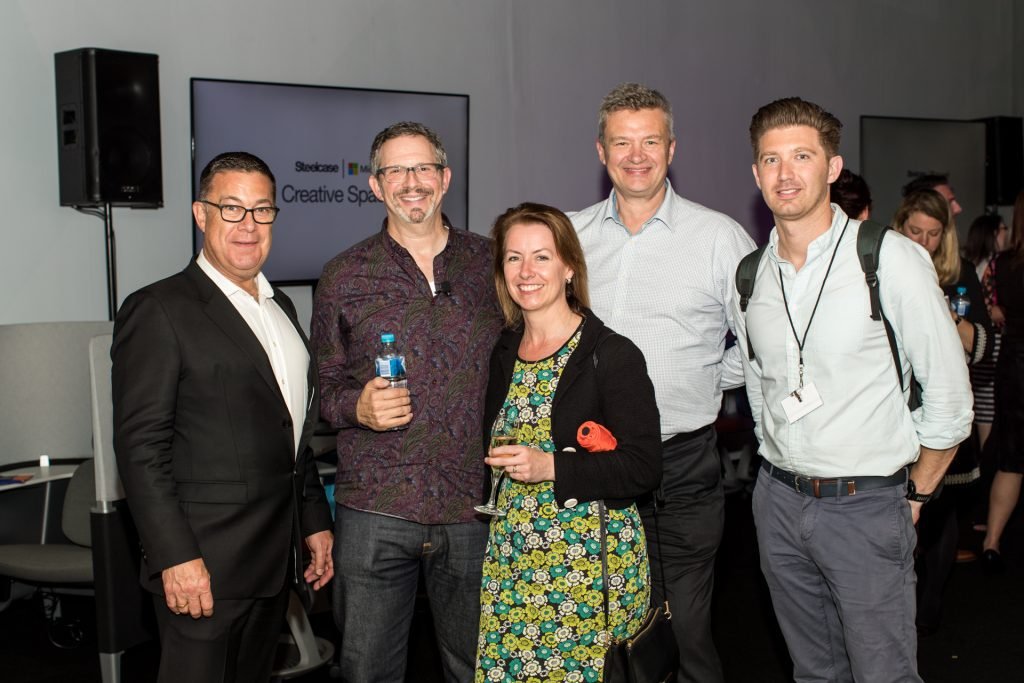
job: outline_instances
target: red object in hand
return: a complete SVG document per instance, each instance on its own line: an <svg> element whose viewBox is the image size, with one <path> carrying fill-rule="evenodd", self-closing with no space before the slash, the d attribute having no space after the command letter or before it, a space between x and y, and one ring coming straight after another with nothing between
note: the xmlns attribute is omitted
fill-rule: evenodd
<svg viewBox="0 0 1024 683"><path fill-rule="evenodd" d="M600 424L593 421L587 421L580 425L577 432L577 439L579 444L589 452L602 452L614 450L617 446L617 440L609 430Z"/></svg>

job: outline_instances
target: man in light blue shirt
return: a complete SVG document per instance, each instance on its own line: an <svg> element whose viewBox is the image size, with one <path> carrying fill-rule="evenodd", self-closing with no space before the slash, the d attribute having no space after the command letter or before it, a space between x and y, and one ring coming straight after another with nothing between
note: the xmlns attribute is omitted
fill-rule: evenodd
<svg viewBox="0 0 1024 683"><path fill-rule="evenodd" d="M748 392L764 460L752 500L762 567L793 662L795 681L918 681L915 620L914 526L922 506L935 491L960 442L967 437L972 419L972 400L963 350L927 252L893 231L882 242L877 273L882 311L894 329L906 391L901 388L883 323L871 319L869 294L857 253L859 223L829 201L829 186L843 168L838 152L841 122L818 106L795 97L767 104L754 115L750 128L755 180L776 220L745 314L733 303ZM922 406L912 412L908 405L911 368L922 389ZM748 337L754 358L747 358Z"/></svg>
<svg viewBox="0 0 1024 683"><path fill-rule="evenodd" d="M732 323L733 274L740 259L755 248L751 238L733 219L676 195L666 176L675 148L670 103L657 91L638 84L622 84L605 97L600 112L597 152L615 188L606 200L571 216L587 258L592 309L612 328L631 339L643 351L654 386L661 419L664 473L656 525L652 505L641 505L654 577L652 604L662 602L662 586L673 610L673 624L680 651L680 682L713 683L723 680L721 665L710 632L710 610L715 558L724 526L721 472L713 425L721 405L722 389L740 386L743 380L739 348L725 349L725 337Z"/></svg>

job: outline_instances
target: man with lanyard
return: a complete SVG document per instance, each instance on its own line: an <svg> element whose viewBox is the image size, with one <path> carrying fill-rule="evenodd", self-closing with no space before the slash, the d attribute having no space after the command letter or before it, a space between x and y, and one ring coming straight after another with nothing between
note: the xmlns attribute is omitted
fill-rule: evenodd
<svg viewBox="0 0 1024 683"><path fill-rule="evenodd" d="M829 185L843 169L838 152L841 122L817 105L793 97L762 106L750 125L755 180L776 221L744 316L735 303L740 348L753 350L753 359L744 354L744 369L763 462L753 500L762 567L793 662L795 681L918 681L915 625L914 524L971 425L972 401L963 352L927 252L894 232L882 241L878 272L882 310L894 329L905 380L912 369L922 389L922 407L912 413L893 366L893 356L882 321L871 320L869 295L855 245L860 223L829 202Z"/></svg>
<svg viewBox="0 0 1024 683"><path fill-rule="evenodd" d="M613 88L601 104L596 149L614 187L608 199L571 216L587 259L593 311L642 350L655 387L663 441L663 484L657 493L658 511L656 522L652 502L641 506L655 580L652 603L661 603L660 587L664 585L673 613L673 627L680 649L680 682L711 683L723 680L721 665L711 636L710 615L715 559L724 528L724 497L713 423L720 409L723 388L739 387L743 381L739 348L725 349L725 337L731 326L732 276L740 259L755 247L751 239L735 220L677 195L666 176L675 150L671 105L660 92L633 82Z"/></svg>

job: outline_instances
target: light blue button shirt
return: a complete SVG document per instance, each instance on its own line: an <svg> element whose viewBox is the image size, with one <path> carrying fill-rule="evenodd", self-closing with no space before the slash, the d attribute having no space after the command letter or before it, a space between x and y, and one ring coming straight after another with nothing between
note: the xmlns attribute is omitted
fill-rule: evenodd
<svg viewBox="0 0 1024 683"><path fill-rule="evenodd" d="M742 385L743 377L738 347L725 350L726 332L733 327L731 302L735 294L733 274L740 259L756 247L740 225L725 215L678 196L666 180L667 192L660 208L635 234L631 234L619 218L613 190L608 199L570 216L579 236L587 262L591 308L608 326L632 340L644 354L656 394L663 438L695 430L715 421L721 405L722 389Z"/></svg>

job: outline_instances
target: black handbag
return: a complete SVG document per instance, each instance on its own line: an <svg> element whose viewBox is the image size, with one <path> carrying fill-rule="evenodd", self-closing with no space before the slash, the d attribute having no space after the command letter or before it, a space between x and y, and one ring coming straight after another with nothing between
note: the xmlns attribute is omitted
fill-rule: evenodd
<svg viewBox="0 0 1024 683"><path fill-rule="evenodd" d="M675 681L679 662L679 653L671 623L672 616L667 598L662 606L650 608L636 633L626 639L612 639L605 657L603 683L671 683ZM607 562L606 513L604 502L600 500L599 504L603 590L603 601L606 630L610 635L610 623Z"/></svg>

